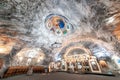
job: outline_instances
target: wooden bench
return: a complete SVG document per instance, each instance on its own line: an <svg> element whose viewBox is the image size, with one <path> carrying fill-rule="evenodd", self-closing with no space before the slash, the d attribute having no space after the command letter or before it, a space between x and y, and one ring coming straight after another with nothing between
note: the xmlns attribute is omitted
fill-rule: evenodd
<svg viewBox="0 0 120 80"><path fill-rule="evenodd" d="M4 74L3 78L4 77L5 78L11 76L13 76L16 70L14 67L9 67Z"/></svg>
<svg viewBox="0 0 120 80"><path fill-rule="evenodd" d="M28 71L29 67L27 66L12 66L8 68L4 74L3 78L7 78L8 77L17 75L26 74ZM44 73L45 71L43 66L33 66L33 73Z"/></svg>
<svg viewBox="0 0 120 80"><path fill-rule="evenodd" d="M33 73L43 73L44 71L44 67L42 66L34 66L33 69Z"/></svg>
<svg viewBox="0 0 120 80"><path fill-rule="evenodd" d="M3 78L4 78L16 75L25 74L26 74L28 70L28 66L11 66L13 67L9 67L4 74Z"/></svg>

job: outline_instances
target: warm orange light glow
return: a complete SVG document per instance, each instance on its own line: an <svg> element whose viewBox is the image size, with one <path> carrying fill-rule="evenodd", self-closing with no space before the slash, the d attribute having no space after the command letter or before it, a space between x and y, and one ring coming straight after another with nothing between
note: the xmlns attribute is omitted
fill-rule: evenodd
<svg viewBox="0 0 120 80"><path fill-rule="evenodd" d="M0 48L0 53L2 53L7 50L4 48Z"/></svg>
<svg viewBox="0 0 120 80"><path fill-rule="evenodd" d="M114 29L113 33L119 41L120 39L120 24L115 25L118 26Z"/></svg>
<svg viewBox="0 0 120 80"><path fill-rule="evenodd" d="M6 54L10 52L11 48L9 48L5 46L0 46L0 53L4 54L2 53Z"/></svg>
<svg viewBox="0 0 120 80"><path fill-rule="evenodd" d="M2 52L6 51L6 48L4 46L0 46L0 52Z"/></svg>
<svg viewBox="0 0 120 80"><path fill-rule="evenodd" d="M16 42L15 40L7 36L3 35L1 35L0 40L0 54L9 54L11 51Z"/></svg>
<svg viewBox="0 0 120 80"><path fill-rule="evenodd" d="M108 67L107 63L103 60L100 60L99 63L102 68L107 67Z"/></svg>

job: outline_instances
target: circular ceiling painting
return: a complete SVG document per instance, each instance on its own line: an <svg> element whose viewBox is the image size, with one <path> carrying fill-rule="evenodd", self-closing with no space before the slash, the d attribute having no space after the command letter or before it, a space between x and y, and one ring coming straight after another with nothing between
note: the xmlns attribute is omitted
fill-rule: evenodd
<svg viewBox="0 0 120 80"><path fill-rule="evenodd" d="M73 29L73 27L71 23L69 23L68 19L65 17L61 15L53 14L51 14L47 16L45 20L46 27L52 32L57 35L64 35L70 33L71 33L71 32Z"/></svg>

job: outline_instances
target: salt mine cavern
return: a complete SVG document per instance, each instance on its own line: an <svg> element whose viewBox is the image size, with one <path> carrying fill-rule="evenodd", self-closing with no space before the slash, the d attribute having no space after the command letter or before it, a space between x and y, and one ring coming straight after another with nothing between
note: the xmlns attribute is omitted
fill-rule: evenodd
<svg viewBox="0 0 120 80"><path fill-rule="evenodd" d="M62 80L116 80L120 80L120 0L0 0L0 80Z"/></svg>

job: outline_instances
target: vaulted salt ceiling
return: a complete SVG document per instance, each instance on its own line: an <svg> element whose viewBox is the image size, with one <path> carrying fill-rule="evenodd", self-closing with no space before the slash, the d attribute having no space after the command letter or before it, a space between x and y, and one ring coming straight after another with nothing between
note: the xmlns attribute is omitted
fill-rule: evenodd
<svg viewBox="0 0 120 80"><path fill-rule="evenodd" d="M98 51L103 50L113 55L114 54L119 55L120 50L119 37L120 11L120 1L118 0L66 0L2 0L0 3L0 38L4 38L4 39L0 39L0 56L5 57L13 57L17 56L16 54L26 48L30 49L34 49L36 50L38 48L44 53L46 57L44 62L48 63L53 60L57 60L58 57L60 60L59 55L62 55L65 51L68 46L68 48L75 43L76 44L80 44L77 46L82 46L87 49L92 50L93 54L96 50ZM2 52L1 49L3 50L3 46L7 48L7 51ZM6 42L11 45L4 45L3 42ZM97 48L93 48L96 44ZM48 20L46 23L46 19ZM10 43L8 39L10 39ZM89 47L92 46L93 44L93 47ZM47 27L49 26L50 28Z"/></svg>

